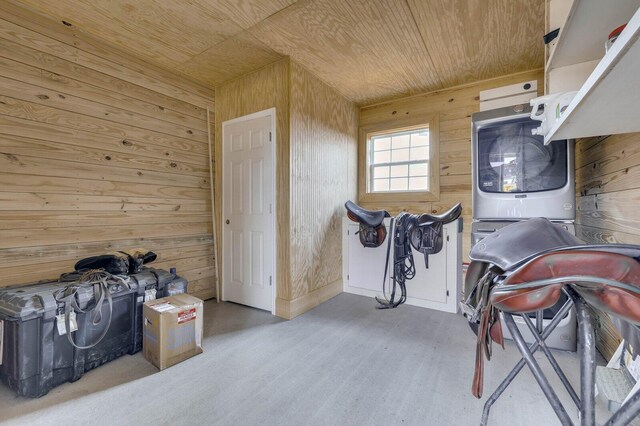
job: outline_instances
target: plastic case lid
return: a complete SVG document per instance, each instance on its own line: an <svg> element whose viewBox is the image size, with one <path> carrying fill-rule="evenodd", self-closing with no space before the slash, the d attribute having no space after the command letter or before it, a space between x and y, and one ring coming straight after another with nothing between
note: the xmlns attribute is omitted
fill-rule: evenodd
<svg viewBox="0 0 640 426"><path fill-rule="evenodd" d="M56 281L33 284L25 286L7 288L0 290L0 315L8 318L12 318L24 320L42 316L50 317L55 315L57 310L58 304L53 295L55 291L63 289L71 283L62 283ZM79 303L81 307L87 306L94 296L91 288L82 288L78 290L79 298Z"/></svg>

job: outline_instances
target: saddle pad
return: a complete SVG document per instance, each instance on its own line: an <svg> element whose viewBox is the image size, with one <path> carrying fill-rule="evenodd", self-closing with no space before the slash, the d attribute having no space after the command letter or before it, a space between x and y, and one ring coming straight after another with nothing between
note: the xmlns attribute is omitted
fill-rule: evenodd
<svg viewBox="0 0 640 426"><path fill-rule="evenodd" d="M515 223L498 230L483 239L473 246L469 255L471 260L494 264L504 271L511 269L535 255L553 249L581 245L585 243L560 227L555 225L545 218L534 218L524 221Z"/></svg>

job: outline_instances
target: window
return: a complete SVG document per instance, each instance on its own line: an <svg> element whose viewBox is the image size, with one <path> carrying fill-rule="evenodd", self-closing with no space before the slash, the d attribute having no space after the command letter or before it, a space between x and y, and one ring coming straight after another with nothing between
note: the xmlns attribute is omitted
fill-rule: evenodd
<svg viewBox="0 0 640 426"><path fill-rule="evenodd" d="M437 115L410 115L371 124L360 128L359 137L358 198L360 202L399 207L408 206L415 203L439 200L439 147L438 143L439 125Z"/></svg>
<svg viewBox="0 0 640 426"><path fill-rule="evenodd" d="M424 191L429 190L429 132L428 128L416 129L382 134L370 137L369 148L369 192Z"/></svg>

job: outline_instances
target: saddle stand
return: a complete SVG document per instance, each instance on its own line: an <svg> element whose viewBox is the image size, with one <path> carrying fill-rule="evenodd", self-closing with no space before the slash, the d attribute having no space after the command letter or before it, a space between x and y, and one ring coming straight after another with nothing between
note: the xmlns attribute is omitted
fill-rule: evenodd
<svg viewBox="0 0 640 426"><path fill-rule="evenodd" d="M542 351L580 412L581 419L593 418L593 422L583 422L583 424L595 424L595 415L593 411L594 401L593 389L595 385L595 345L592 325L588 310L585 316L586 305L578 294L569 294L570 298L554 316L546 328L542 328L541 312L537 313L535 326L528 314L519 314L536 340L529 346L525 341L513 318L513 314L504 312L503 317L514 341L518 349L522 355L521 359L485 403L482 418L481 425L487 425L491 407L503 393L526 364L528 366L562 424L572 424L571 420L533 355L538 349ZM578 396L545 342L560 322L569 312L574 305L577 312L580 338L581 366L581 397Z"/></svg>
<svg viewBox="0 0 640 426"><path fill-rule="evenodd" d="M595 426L595 339L589 305L634 324L640 324L640 246L619 244L587 245L544 219L532 219L503 228L481 241L472 248L470 255L472 262L468 270L465 284L467 297L461 308L473 328L477 325L478 348L472 393L480 399L482 392L483 357L489 358L491 340L503 343L498 313L501 313L522 358L485 403L481 423L486 426L491 408L523 368L527 366L562 424L572 425L571 419L534 356L538 349L542 351L578 409L581 425ZM578 326L581 382L579 397L548 347L545 341L573 306L576 310ZM605 426L626 425L640 413L640 389L609 419ZM542 311L558 303L563 293L569 297L547 326L543 327ZM519 314L536 341L528 346L513 318ZM536 312L536 325L528 314Z"/></svg>

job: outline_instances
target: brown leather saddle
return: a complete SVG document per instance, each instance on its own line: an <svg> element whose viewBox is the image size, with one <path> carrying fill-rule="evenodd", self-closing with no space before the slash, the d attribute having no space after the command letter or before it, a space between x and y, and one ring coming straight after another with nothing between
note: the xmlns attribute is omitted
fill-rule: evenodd
<svg viewBox="0 0 640 426"><path fill-rule="evenodd" d="M491 357L491 340L503 345L503 338L498 312L525 314L549 308L556 304L568 286L593 307L636 325L640 323L640 246L621 244L587 245L563 229L541 217L516 223L501 229L482 240L472 248L470 254L471 262L465 280L465 301L460 305L463 313L471 323L477 325L476 367L472 387L472 394L478 398L482 397L483 359Z"/></svg>
<svg viewBox="0 0 640 426"><path fill-rule="evenodd" d="M374 211L365 209L357 205L351 201L346 201L345 206L349 219L360 224L358 233L361 244L365 247L374 248L378 247L383 244L386 238L387 232L386 228L383 222L386 217L390 217L390 214L385 210Z"/></svg>

